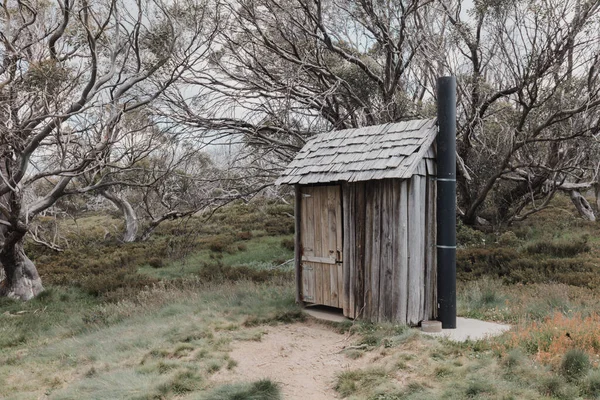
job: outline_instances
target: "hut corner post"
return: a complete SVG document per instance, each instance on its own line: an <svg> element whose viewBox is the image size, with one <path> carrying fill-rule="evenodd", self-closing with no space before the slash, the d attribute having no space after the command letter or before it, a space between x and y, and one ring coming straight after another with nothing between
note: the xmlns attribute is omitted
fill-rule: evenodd
<svg viewBox="0 0 600 400"><path fill-rule="evenodd" d="M436 141L437 147L437 231L438 315L444 329L456 329L456 323L456 77L440 77L437 81L438 118L439 130Z"/></svg>
<svg viewBox="0 0 600 400"><path fill-rule="evenodd" d="M296 287L296 303L303 306L304 304L302 297L303 288L302 287L302 269L301 259L302 253L301 242L301 207L302 195L300 185L296 184L295 187L295 204L294 208L295 224L295 238L294 246L295 269Z"/></svg>

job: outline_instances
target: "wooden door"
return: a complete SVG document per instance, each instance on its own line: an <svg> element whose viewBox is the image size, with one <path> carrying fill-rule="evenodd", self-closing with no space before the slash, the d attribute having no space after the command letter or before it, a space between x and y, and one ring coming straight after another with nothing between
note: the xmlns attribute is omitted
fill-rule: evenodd
<svg viewBox="0 0 600 400"><path fill-rule="evenodd" d="M309 303L320 304L339 308L343 307L342 236L342 203L340 186L301 187L301 233L302 291L302 301Z"/></svg>

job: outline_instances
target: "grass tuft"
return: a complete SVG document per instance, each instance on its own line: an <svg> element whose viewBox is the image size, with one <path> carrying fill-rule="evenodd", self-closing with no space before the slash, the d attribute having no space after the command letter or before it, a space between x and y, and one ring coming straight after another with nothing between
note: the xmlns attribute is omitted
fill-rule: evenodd
<svg viewBox="0 0 600 400"><path fill-rule="evenodd" d="M519 349L510 350L502 360L502 364L508 372L513 372L524 363L525 357Z"/></svg>
<svg viewBox="0 0 600 400"><path fill-rule="evenodd" d="M361 392L367 392L375 388L387 380L387 373L385 369L381 368L369 368L369 369L346 371L339 374L335 388L335 389L341 396L346 397Z"/></svg>
<svg viewBox="0 0 600 400"><path fill-rule="evenodd" d="M595 398L600 398L600 371L591 371L586 378L584 382L585 391L590 397Z"/></svg>
<svg viewBox="0 0 600 400"><path fill-rule="evenodd" d="M581 380L588 372L590 368L590 363L589 356L584 352L577 349L571 349L563 357L560 367L561 374L570 382L575 382Z"/></svg>
<svg viewBox="0 0 600 400"><path fill-rule="evenodd" d="M279 385L269 380L265 379L249 384L229 384L218 387L205 395L199 398L203 400L281 400L282 398Z"/></svg>
<svg viewBox="0 0 600 400"><path fill-rule="evenodd" d="M284 312L271 314L265 317L261 317L253 316L250 317L242 324L246 327L253 327L261 325L273 325L279 323L288 324L296 322L301 322L306 321L307 318L305 313L301 310L294 310L292 311L286 311Z"/></svg>
<svg viewBox="0 0 600 400"><path fill-rule="evenodd" d="M474 380L469 382L465 391L466 398L472 398L477 397L483 394L491 394L495 393L496 389L494 387L491 383L480 380Z"/></svg>

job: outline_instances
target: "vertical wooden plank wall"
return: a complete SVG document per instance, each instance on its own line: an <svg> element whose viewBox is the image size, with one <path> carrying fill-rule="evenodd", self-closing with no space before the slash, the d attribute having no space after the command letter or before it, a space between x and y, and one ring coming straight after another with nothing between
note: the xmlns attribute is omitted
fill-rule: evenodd
<svg viewBox="0 0 600 400"><path fill-rule="evenodd" d="M396 231L393 218L393 181L386 180L382 182L383 189L382 194L381 205L381 247L379 264L380 266L379 270L380 274L378 321L390 320L393 315L392 311L393 297L393 287L392 280L394 265L392 252L394 231Z"/></svg>
<svg viewBox="0 0 600 400"><path fill-rule="evenodd" d="M296 304L302 304L302 294L303 290L302 281L302 272L301 270L302 266L301 262L302 248L301 234L302 230L302 212L301 214L302 195L301 190L299 185L295 185L295 203L294 207L295 225L295 245L294 249L295 265L296 296Z"/></svg>
<svg viewBox="0 0 600 400"><path fill-rule="evenodd" d="M408 181L404 181L394 180L394 209L392 218L396 234L393 251L394 255L393 282L393 306L392 319L395 321L406 322L408 301L408 260L407 256L408 250L408 236L407 232L408 224Z"/></svg>
<svg viewBox="0 0 600 400"><path fill-rule="evenodd" d="M421 190L421 182L424 178L418 175L414 175L411 179L409 187L408 204L408 298L407 323L411 325L417 325L420 321L422 302L424 298L424 237L424 229L421 217L423 194Z"/></svg>
<svg viewBox="0 0 600 400"><path fill-rule="evenodd" d="M370 291L367 297L368 307L366 308L370 320L375 321L379 320L380 277L381 263L380 265L381 242L382 235L381 234L382 219L381 210L384 186L378 182L373 182L373 188L372 197L370 195L372 212L371 251L370 274Z"/></svg>
<svg viewBox="0 0 600 400"><path fill-rule="evenodd" d="M311 198L307 199L307 208L304 210L309 214L313 214L313 218L312 225L309 226L309 232L313 227L312 232L314 236L313 243L313 256L317 257L322 256L321 211L321 192L319 187L311 187L310 194ZM321 264L312 262L304 262L311 266L314 270L315 294L314 303L319 304L325 304L323 293L323 278L323 269Z"/></svg>
<svg viewBox="0 0 600 400"><path fill-rule="evenodd" d="M343 245L343 302L343 314L348 317L355 318L354 307L354 292L352 274L357 268L350 268L351 265L355 265L354 260L354 231L353 226L354 218L350 217L354 215L353 209L354 189L355 185L343 184L342 189L343 225L344 238Z"/></svg>
<svg viewBox="0 0 600 400"><path fill-rule="evenodd" d="M367 211L366 207L367 199L370 195L367 191L367 183L361 182L356 184L356 203L355 208L356 212L355 235L355 247L356 245L355 261L357 266L355 276L355 312L357 316L364 317L364 312L366 304L366 268L365 266L367 258L366 237L367 234L365 221L367 217Z"/></svg>
<svg viewBox="0 0 600 400"><path fill-rule="evenodd" d="M427 183L426 225L428 228L426 233L425 244L426 252L425 256L426 260L425 262L426 266L425 273L426 280L425 289L425 312L421 319L428 320L437 318L437 272L436 225L436 196L437 188L436 183L432 176L427 176Z"/></svg>
<svg viewBox="0 0 600 400"><path fill-rule="evenodd" d="M419 170L420 174L415 175L409 180L384 180L344 184L342 193L343 203L343 294L341 302L346 316L374 321L395 321L416 326L421 320L434 318L436 307L435 212L435 181L428 177L424 164Z"/></svg>
<svg viewBox="0 0 600 400"><path fill-rule="evenodd" d="M427 205L426 216L427 220L426 224L428 228L426 239L426 293L425 312L424 319L433 319L437 318L437 242L437 200L437 185L435 180L437 176L436 153L435 141L426 154L424 159L427 172Z"/></svg>

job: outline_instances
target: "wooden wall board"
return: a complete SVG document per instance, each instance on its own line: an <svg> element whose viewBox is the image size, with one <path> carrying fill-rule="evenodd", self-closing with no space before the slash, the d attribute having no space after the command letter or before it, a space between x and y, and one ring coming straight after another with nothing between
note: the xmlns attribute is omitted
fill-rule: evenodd
<svg viewBox="0 0 600 400"><path fill-rule="evenodd" d="M420 323L422 295L423 289L422 285L423 281L423 266L422 262L423 244L423 230L421 218L419 216L422 206L421 180L424 179L420 176L416 175L410 179L408 206L408 297L407 322L412 325Z"/></svg>
<svg viewBox="0 0 600 400"><path fill-rule="evenodd" d="M437 188L435 180L430 176L427 181L427 195L426 224L427 228L426 235L426 241L425 245L426 253L425 269L426 279L425 296L426 294L425 305L425 313L422 319L429 320L437 318L437 259L436 236L437 231L436 210L436 190Z"/></svg>
<svg viewBox="0 0 600 400"><path fill-rule="evenodd" d="M352 185L345 184L342 186L343 212L343 223L344 231L343 252L343 261L342 265L343 269L343 314L350 318L354 318L353 301L354 292L352 289L351 272L351 268L354 264L353 259L353 249L352 245L353 241L353 237L352 218L349 217L352 216L353 189Z"/></svg>
<svg viewBox="0 0 600 400"><path fill-rule="evenodd" d="M295 276L296 288L295 299L297 304L302 303L302 295L303 291L302 286L302 265L301 261L302 253L302 243L301 239L302 225L302 209L301 205L302 203L302 193L299 185L294 185L295 195L294 213L295 219L294 255L295 263Z"/></svg>

